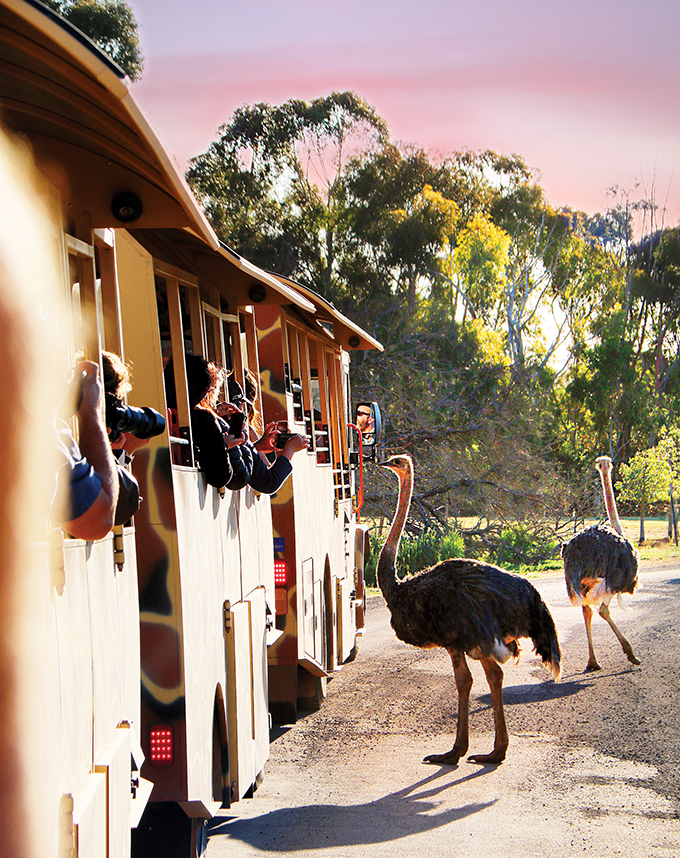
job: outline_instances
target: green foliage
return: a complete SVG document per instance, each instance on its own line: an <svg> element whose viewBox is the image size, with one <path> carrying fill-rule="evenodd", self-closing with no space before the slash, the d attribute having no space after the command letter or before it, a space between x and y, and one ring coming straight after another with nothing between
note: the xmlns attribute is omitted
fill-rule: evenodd
<svg viewBox="0 0 680 858"><path fill-rule="evenodd" d="M245 105L234 113L206 152L192 159L187 177L221 239L254 262L314 288L379 340L385 351L352 354L352 389L357 400L378 400L384 408L387 444L410 452L416 460L416 486L412 516L416 530L444 530L450 509L498 523L555 521L555 529L575 511L591 510L595 497L593 461L604 452L623 463L657 443L665 427L674 428L680 419L680 230L660 231L633 248L629 202L597 215L552 208L532 170L520 156L464 151L436 159L417 147L392 144L385 121L356 92L334 93L308 102L292 99L280 105ZM393 485L371 472L368 515L389 515ZM505 549L534 556L551 546L525 544L516 536L505 535ZM404 539L404 556L414 552L424 566L430 559Z"/></svg>
<svg viewBox="0 0 680 858"><path fill-rule="evenodd" d="M502 228L496 227L486 214L477 211L470 219L459 235L454 255L454 270L465 286L466 304L475 319L478 315L487 320L489 311L496 306L500 295L505 288L508 257L511 242L510 237Z"/></svg>
<svg viewBox="0 0 680 858"><path fill-rule="evenodd" d="M465 553L465 544L462 534L456 530L452 530L442 537L439 544L439 559L443 561L449 559L464 557Z"/></svg>
<svg viewBox="0 0 680 858"><path fill-rule="evenodd" d="M400 543L397 561L397 577L402 578L434 565L439 561L439 535L433 531L427 531L422 535L415 537L404 535Z"/></svg>
<svg viewBox="0 0 680 858"><path fill-rule="evenodd" d="M620 469L620 481L617 485L619 502L624 503L632 503L638 505L651 505L660 501L668 502L670 486L673 474L667 450L663 443L655 447L638 452L628 463L622 463Z"/></svg>
<svg viewBox="0 0 680 858"><path fill-rule="evenodd" d="M518 523L510 527L506 527L501 533L498 544L494 547L491 553L492 560L499 565L534 565L549 558L556 556L558 548L558 541L553 537L549 537L532 527Z"/></svg>
<svg viewBox="0 0 680 858"><path fill-rule="evenodd" d="M365 563L364 570L364 577L365 585L371 587L377 586L377 563L385 538L378 536L372 529L369 533L370 554Z"/></svg>
<svg viewBox="0 0 680 858"><path fill-rule="evenodd" d="M428 531L421 535L413 537L405 534L401 540L397 562L397 575L401 578L433 565L443 560L458 557L463 557L465 549L463 537L459 531L451 530L443 536L435 531ZM377 586L377 580L376 575L378 558L384 542L384 538L377 535L372 530L369 536L370 544L370 556L365 566L364 573L364 579L367 586Z"/></svg>
<svg viewBox="0 0 680 858"><path fill-rule="evenodd" d="M86 35L118 65L132 81L138 81L142 76L144 60L139 38L137 21L129 5L123 0L43 0L47 5L70 22Z"/></svg>

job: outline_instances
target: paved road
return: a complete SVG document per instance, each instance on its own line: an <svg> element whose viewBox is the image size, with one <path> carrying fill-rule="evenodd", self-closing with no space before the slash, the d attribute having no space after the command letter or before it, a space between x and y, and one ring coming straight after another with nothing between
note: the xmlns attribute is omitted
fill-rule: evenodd
<svg viewBox="0 0 680 858"><path fill-rule="evenodd" d="M346 666L329 685L329 697L321 710L274 734L265 780L253 799L240 802L212 821L206 858L271 855L304 858L398 858L452 856L510 858L595 855L634 858L677 858L680 854L680 783L676 780L680 758L680 711L677 643L680 632L680 569L647 567L641 575L644 588L628 601L629 612L613 607L613 616L643 662L639 668L628 664L608 626L596 616L593 624L596 650L603 670L595 674L583 674L587 652L581 612L568 604L562 577L536 582L554 615L563 651L563 677L558 685L551 681L527 642L519 664L505 666L505 706L511 742L505 763L496 767L461 762L456 768L423 765L423 754L447 750L454 741L455 692L450 662L445 652L412 649L395 640L382 597L370 599L365 635L356 662ZM474 662L470 723L470 752L487 752L493 745L493 728L489 692L480 666Z"/></svg>

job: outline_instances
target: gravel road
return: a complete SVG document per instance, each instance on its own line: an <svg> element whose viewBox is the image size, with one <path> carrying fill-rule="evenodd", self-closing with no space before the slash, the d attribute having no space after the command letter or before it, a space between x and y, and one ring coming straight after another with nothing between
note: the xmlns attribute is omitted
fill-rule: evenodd
<svg viewBox="0 0 680 858"><path fill-rule="evenodd" d="M295 726L275 729L264 782L253 799L240 802L211 821L207 858L267 855L306 858L379 858L421 856L483 856L487 858L594 855L636 858L676 858L680 853L680 784L677 777L680 754L680 711L677 643L680 632L680 569L659 566L642 568L643 589L626 601L627 612L613 605L613 617L641 659L642 666L629 665L609 627L597 616L593 623L595 647L603 671L586 674L587 649L582 614L568 603L562 576L535 582L554 615L563 651L562 680L554 684L526 642L519 665L505 665L504 701L510 740L506 761L498 767L461 762L457 767L423 765L424 754L448 750L454 741L456 701L450 658L441 650L420 651L396 641L382 596L369 599L366 630L356 661L344 667L329 684L328 698L322 709L299 720ZM470 719L470 753L491 751L494 733L490 696L481 666L474 661Z"/></svg>

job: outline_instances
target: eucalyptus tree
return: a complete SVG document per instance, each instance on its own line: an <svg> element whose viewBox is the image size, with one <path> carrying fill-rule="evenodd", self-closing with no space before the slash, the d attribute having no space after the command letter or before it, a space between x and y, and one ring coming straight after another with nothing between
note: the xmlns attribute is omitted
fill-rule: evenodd
<svg viewBox="0 0 680 858"><path fill-rule="evenodd" d="M347 232L345 220L346 171L351 160L388 140L387 126L370 105L353 92L336 93L308 102L293 99L277 107L262 103L239 108L218 131L219 135L206 152L191 159L187 177L218 234L232 247L264 267L301 280L332 299L339 290L338 280Z"/></svg>
<svg viewBox="0 0 680 858"><path fill-rule="evenodd" d="M144 59L139 37L138 25L131 7L123 0L43 0L45 4L71 23L86 35L112 59L116 62L132 81L137 81L142 77Z"/></svg>

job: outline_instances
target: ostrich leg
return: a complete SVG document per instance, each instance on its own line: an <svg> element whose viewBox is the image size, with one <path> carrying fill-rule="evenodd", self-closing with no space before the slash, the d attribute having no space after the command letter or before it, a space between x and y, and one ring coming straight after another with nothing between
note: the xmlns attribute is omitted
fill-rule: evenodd
<svg viewBox="0 0 680 858"><path fill-rule="evenodd" d="M509 741L504 715L502 693L503 671L497 662L491 658L482 658L481 663L485 671L491 694L494 715L495 731L494 749L490 754L482 755L473 755L468 758L471 762L499 764L504 760Z"/></svg>
<svg viewBox="0 0 680 858"><path fill-rule="evenodd" d="M599 610L600 616L609 624L620 643L624 652L631 663L637 665L641 664L641 662L635 655L630 644L617 627L611 617L609 607L603 603Z"/></svg>
<svg viewBox="0 0 680 858"><path fill-rule="evenodd" d="M597 660L595 655L592 637L592 608L585 602L582 607L588 642L589 654L588 662L586 668L586 672L600 670L601 668Z"/></svg>
<svg viewBox="0 0 680 858"><path fill-rule="evenodd" d="M428 763L456 765L461 757L465 754L468 748L468 724L470 691L473 683L472 677L463 652L451 651L449 653L452 661L458 695L458 713L457 728L455 744L449 752L442 754L432 754L425 757L423 761Z"/></svg>

